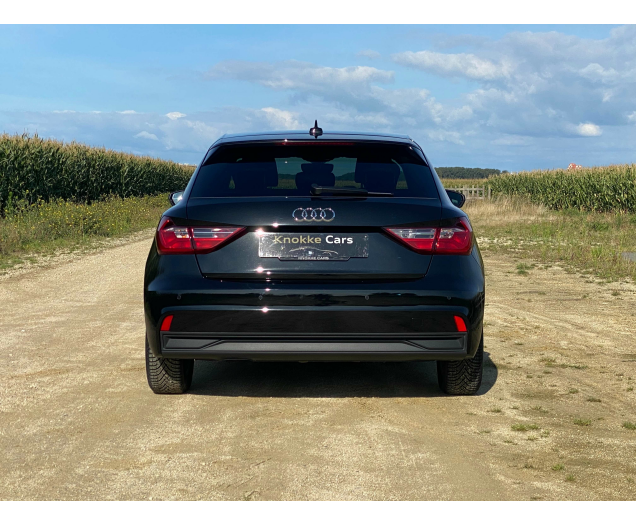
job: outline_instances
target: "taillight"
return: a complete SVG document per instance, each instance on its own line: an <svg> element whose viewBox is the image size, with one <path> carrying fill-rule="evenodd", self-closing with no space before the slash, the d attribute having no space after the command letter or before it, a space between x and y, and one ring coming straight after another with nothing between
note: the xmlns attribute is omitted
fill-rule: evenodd
<svg viewBox="0 0 636 525"><path fill-rule="evenodd" d="M158 252L161 254L184 254L193 253L193 249L190 234L189 227L176 226L169 217L163 217L160 222L157 231L156 239Z"/></svg>
<svg viewBox="0 0 636 525"><path fill-rule="evenodd" d="M445 227L439 228L439 234L435 249L435 254L459 254L466 255L470 253L472 249L472 229L469 222L466 218L462 217L458 221L454 227Z"/></svg>
<svg viewBox="0 0 636 525"><path fill-rule="evenodd" d="M181 254L208 253L213 251L221 246L240 233L244 231L244 228L238 227L201 227L179 226L175 225L172 219L168 217L163 217L159 224L156 237L157 243L157 249L160 254Z"/></svg>
<svg viewBox="0 0 636 525"><path fill-rule="evenodd" d="M435 228L431 227L419 228L384 228L387 232L402 242L415 251L422 254L432 254L443 255L447 254L460 255L466 255L470 253L472 249L472 229L467 219L463 217L458 219L455 225L451 227L446 226Z"/></svg>
<svg viewBox="0 0 636 525"><path fill-rule="evenodd" d="M432 253L434 249L434 244L437 233L437 228L412 228L396 229L388 228L387 231L416 251L422 253Z"/></svg>

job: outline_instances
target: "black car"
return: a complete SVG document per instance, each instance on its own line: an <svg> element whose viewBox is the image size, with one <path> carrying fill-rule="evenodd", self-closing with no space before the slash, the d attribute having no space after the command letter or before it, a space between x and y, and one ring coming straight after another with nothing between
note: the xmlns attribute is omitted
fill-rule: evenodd
<svg viewBox="0 0 636 525"><path fill-rule="evenodd" d="M420 146L407 136L346 132L323 133L317 125L308 132L278 132L224 136L211 146L183 192L171 195L173 206L162 215L146 264L144 287L147 379L155 393L183 393L190 388L195 360L364 361L411 361L436 360L439 385L447 394L475 394L481 384L483 361L484 266L468 217L461 210L463 195L445 190Z"/></svg>

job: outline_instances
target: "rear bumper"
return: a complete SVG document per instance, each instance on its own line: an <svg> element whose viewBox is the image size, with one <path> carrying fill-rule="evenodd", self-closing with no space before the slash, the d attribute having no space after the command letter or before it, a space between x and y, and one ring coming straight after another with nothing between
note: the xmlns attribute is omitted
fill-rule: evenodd
<svg viewBox="0 0 636 525"><path fill-rule="evenodd" d="M409 361L432 360L456 360L468 357L468 334L449 333L415 334L374 334L373 338L356 334L352 335L340 334L333 336L322 334L308 334L291 336L283 334L269 335L188 333L162 332L160 336L161 356L168 358L218 360L234 359L284 361Z"/></svg>

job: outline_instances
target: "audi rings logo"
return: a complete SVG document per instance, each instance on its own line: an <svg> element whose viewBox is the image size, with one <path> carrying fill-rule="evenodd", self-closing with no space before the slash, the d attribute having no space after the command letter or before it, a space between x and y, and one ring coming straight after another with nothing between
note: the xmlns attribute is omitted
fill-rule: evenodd
<svg viewBox="0 0 636 525"><path fill-rule="evenodd" d="M304 221L308 222L313 221L318 221L331 222L335 217L335 213L333 209L329 208L298 208L292 212L292 216L296 222Z"/></svg>

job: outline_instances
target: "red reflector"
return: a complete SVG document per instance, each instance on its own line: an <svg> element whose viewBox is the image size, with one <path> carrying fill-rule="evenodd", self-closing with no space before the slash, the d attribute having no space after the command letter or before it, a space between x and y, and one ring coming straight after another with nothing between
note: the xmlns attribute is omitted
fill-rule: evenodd
<svg viewBox="0 0 636 525"><path fill-rule="evenodd" d="M160 330L163 331L169 331L170 329L173 318L173 315L168 315L163 319Z"/></svg>
<svg viewBox="0 0 636 525"><path fill-rule="evenodd" d="M465 323L463 319L459 316L454 316L454 319L457 329L458 332L467 332L466 324Z"/></svg>

